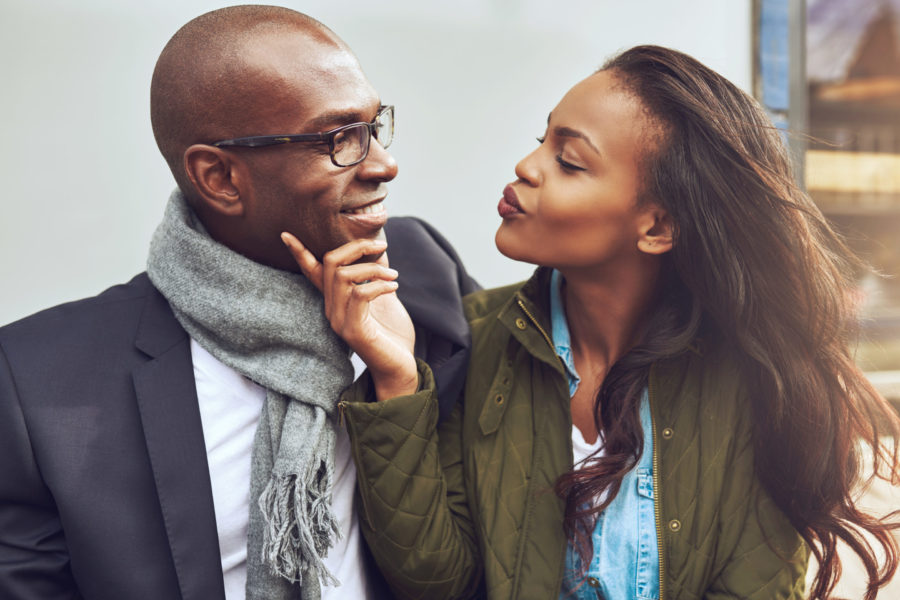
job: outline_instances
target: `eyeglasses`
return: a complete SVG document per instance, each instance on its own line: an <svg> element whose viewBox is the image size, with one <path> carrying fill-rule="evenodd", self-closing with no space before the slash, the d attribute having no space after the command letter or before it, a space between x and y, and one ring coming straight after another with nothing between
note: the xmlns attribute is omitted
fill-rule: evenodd
<svg viewBox="0 0 900 600"><path fill-rule="evenodd" d="M216 147L242 147L255 148L276 145L302 142L327 143L332 163L339 167L348 167L361 163L367 156L372 136L385 148L389 147L392 141L394 129L394 107L390 105L383 105L371 123L360 122L346 125L321 133L255 136L235 138L221 141L210 144Z"/></svg>

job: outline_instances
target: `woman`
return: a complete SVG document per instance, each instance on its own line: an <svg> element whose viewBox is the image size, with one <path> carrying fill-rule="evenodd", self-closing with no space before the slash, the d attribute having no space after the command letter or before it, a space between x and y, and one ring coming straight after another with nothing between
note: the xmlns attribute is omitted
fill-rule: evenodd
<svg viewBox="0 0 900 600"><path fill-rule="evenodd" d="M859 476L859 438L876 447L876 471L898 478L897 457L879 444L879 436L898 436L898 419L855 367L849 349L857 317L852 275L859 266L810 200L795 184L782 140L755 101L710 69L677 51L647 45L626 51L570 90L552 112L539 146L515 167L516 180L503 191L496 244L504 255L541 266L526 284L485 291L466 298L474 345L464 400L448 420L439 424L430 371L412 359L409 329L394 294L396 274L381 263L351 264L385 248L379 241L354 241L317 262L293 237L285 239L304 271L324 290L331 324L370 366L371 380L349 390L341 406L354 441L368 542L397 595L412 598L802 598L809 551L820 562L810 597L826 598L841 570L834 543L842 539L860 556L869 576L868 600L895 573L898 561L892 528L858 510L850 493Z"/></svg>

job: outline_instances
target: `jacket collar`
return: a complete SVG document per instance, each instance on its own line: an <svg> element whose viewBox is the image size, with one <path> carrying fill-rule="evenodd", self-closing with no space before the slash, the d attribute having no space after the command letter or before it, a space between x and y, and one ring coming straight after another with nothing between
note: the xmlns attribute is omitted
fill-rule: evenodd
<svg viewBox="0 0 900 600"><path fill-rule="evenodd" d="M133 382L159 502L182 598L186 600L224 599L224 585L209 470L193 371L189 337L178 323L165 299L148 283L149 290L135 339L135 346L151 358L133 370Z"/></svg>
<svg viewBox="0 0 900 600"><path fill-rule="evenodd" d="M552 326L550 314L550 289L552 269L548 267L538 267L533 274L504 305L500 311L498 318L511 332L514 337L533 355L558 369L565 375L565 368L560 359L556 354L552 338ZM683 350L678 352L676 356L688 351L699 357L703 356L706 343L702 337L697 337Z"/></svg>
<svg viewBox="0 0 900 600"><path fill-rule="evenodd" d="M150 357L155 358L163 354L177 344L182 343L189 337L175 318L167 301L152 285L148 279L146 284L149 289L143 311L139 323L135 339L135 346Z"/></svg>
<svg viewBox="0 0 900 600"><path fill-rule="evenodd" d="M560 358L555 351L551 335L550 303L549 288L552 269L540 266L534 273L504 305L497 316L500 321L522 345L536 358L545 362L565 376L565 370Z"/></svg>

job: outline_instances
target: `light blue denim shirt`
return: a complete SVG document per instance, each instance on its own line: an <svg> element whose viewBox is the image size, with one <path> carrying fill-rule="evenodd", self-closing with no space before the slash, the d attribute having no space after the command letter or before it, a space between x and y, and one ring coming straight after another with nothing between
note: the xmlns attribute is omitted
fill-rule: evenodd
<svg viewBox="0 0 900 600"><path fill-rule="evenodd" d="M592 535L593 557L583 576L578 576L580 560L576 549L570 544L567 550L565 572L560 598L583 600L657 600L659 596L659 557L655 521L652 462L653 445L652 426L648 395L645 388L641 401L640 414L644 438L644 449L637 466L625 475L619 493L598 519ZM570 335L560 293L561 275L555 269L551 275L550 304L553 343L566 368L570 395L574 394L580 382L573 360Z"/></svg>

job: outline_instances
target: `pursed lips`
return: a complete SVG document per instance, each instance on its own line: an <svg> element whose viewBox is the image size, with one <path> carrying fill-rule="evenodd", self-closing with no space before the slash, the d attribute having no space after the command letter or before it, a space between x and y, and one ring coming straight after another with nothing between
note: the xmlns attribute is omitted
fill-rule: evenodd
<svg viewBox="0 0 900 600"><path fill-rule="evenodd" d="M498 205L498 212L501 217L505 219L517 214L524 214L525 211L522 209L517 196L512 186L508 184L503 191L503 195Z"/></svg>

